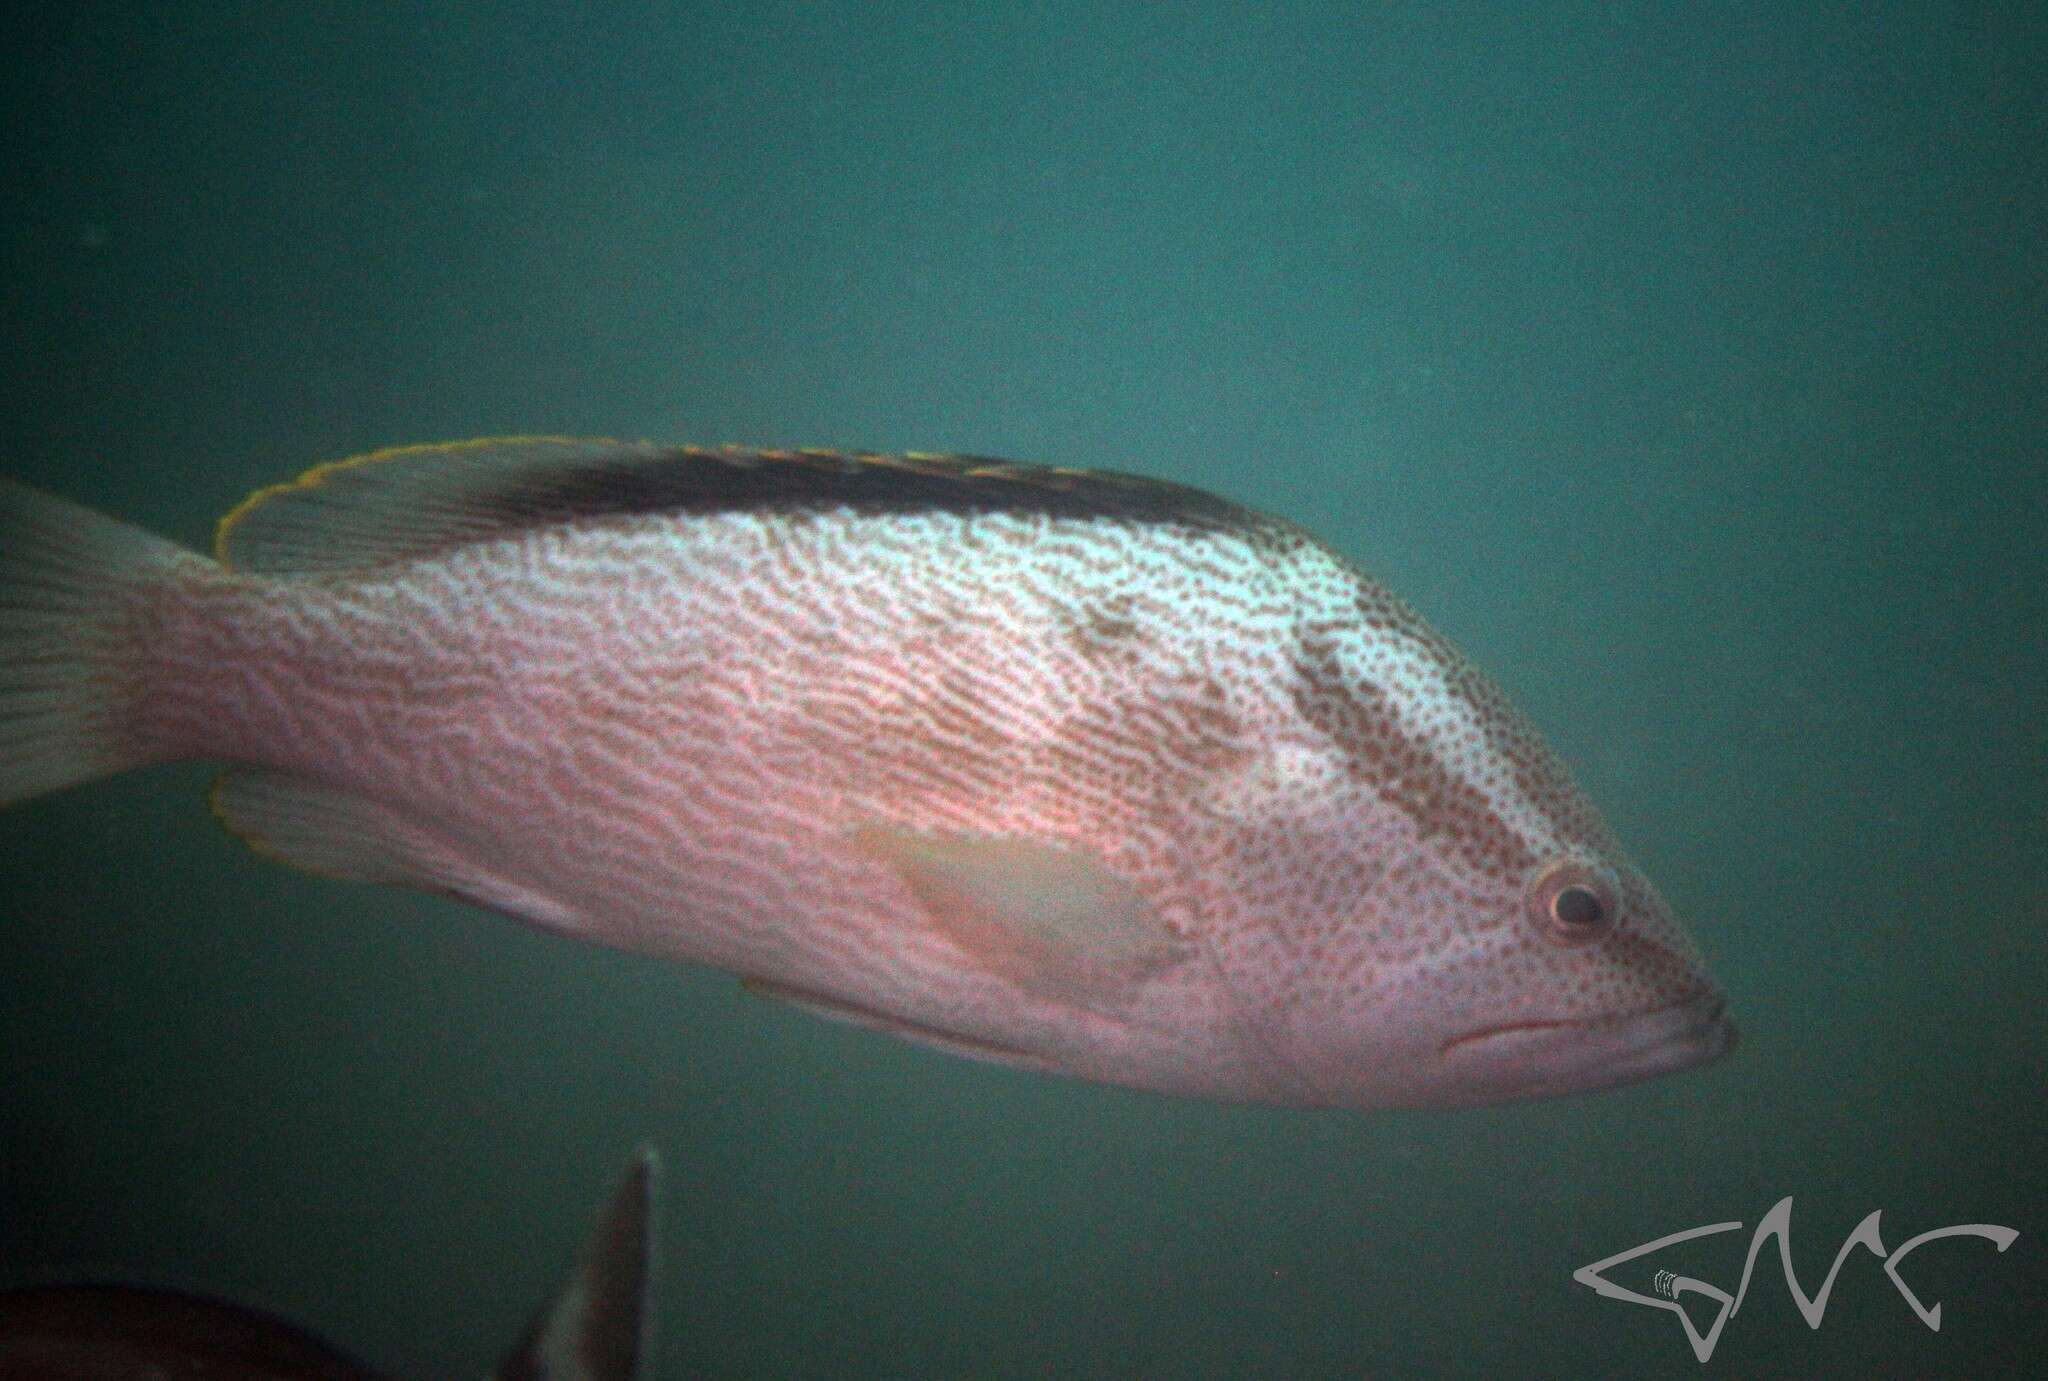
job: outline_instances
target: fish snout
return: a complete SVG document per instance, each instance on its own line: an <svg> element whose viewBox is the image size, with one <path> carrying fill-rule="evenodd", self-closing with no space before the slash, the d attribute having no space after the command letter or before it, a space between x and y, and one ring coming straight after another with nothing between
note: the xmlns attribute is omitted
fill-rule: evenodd
<svg viewBox="0 0 2048 1381"><path fill-rule="evenodd" d="M1666 1007L1622 1019L1616 1031L1618 1049L1608 1068L1615 1085L1704 1065L1736 1048L1741 1034L1729 1015L1726 996L1710 986L1692 997Z"/></svg>

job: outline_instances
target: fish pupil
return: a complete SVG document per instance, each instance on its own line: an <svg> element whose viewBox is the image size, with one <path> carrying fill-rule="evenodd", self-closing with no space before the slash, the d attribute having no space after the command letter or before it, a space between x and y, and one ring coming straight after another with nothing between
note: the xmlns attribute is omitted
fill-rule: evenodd
<svg viewBox="0 0 2048 1381"><path fill-rule="evenodd" d="M1574 885L1560 889L1552 903L1553 914L1559 923L1570 928L1584 928L1596 926L1604 920L1605 908L1599 896L1591 889L1584 886Z"/></svg>

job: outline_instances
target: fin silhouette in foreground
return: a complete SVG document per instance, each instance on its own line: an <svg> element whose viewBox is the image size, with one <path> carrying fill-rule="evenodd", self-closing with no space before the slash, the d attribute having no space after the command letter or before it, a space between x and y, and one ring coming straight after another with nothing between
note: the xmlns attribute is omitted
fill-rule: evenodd
<svg viewBox="0 0 2048 1381"><path fill-rule="evenodd" d="M294 1323L259 1309L188 1293L127 1285L83 1284L0 1290L0 1381L162 1381L166 1378L203 1377L213 1381L396 1381ZM491 1374L494 1381L634 1381L646 1375L651 1322L652 1205L659 1160L650 1146L638 1152L583 1244L573 1270Z"/></svg>

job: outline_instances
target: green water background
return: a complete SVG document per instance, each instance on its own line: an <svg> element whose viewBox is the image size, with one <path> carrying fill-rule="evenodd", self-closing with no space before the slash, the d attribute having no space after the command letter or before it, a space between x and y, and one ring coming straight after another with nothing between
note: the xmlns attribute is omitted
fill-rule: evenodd
<svg viewBox="0 0 2048 1381"><path fill-rule="evenodd" d="M1695 1375L1671 1316L1595 1297L1571 1270L1637 1242L1795 1202L1794 1262L1810 1292L1857 1221L1879 1208L1886 1244L1959 1221L2015 1226L2018 1244L1936 1243L1905 1270L1945 1327L1923 1328L1868 1255L1846 1264L1820 1330L1805 1327L1767 1254L1711 1365L1726 1375L2013 1375L2043 1363L2048 780L2044 572L2048 452L2048 24L2041 6L694 5L63 5L6 21L1 415L8 471L196 544L245 491L316 461L391 443L531 430L989 453L1136 470L1206 485L1309 524L1424 608L1541 722L1709 951L1747 1039L1716 1067L1604 1096L1448 1114L1296 1112L1183 1103L975 1066L747 1000L729 979L575 946L448 903L295 875L248 856L199 807L205 766L155 768L0 817L0 1285L82 1273L206 1289L281 1309L414 1376L476 1375L554 1277L604 1186L643 1137L664 1149L662 1375L1023 1376ZM1747 1232L1699 1243L1679 1266L1733 1290Z"/></svg>

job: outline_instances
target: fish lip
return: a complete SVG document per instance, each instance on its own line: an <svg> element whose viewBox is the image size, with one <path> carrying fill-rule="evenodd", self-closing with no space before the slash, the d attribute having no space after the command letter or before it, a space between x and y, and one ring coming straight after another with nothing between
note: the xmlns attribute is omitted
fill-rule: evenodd
<svg viewBox="0 0 2048 1381"><path fill-rule="evenodd" d="M1561 1030L1577 1030L1592 1033L1635 1028L1651 1038L1644 1044L1650 1049L1698 1047L1698 1057L1686 1063L1703 1063L1734 1048L1740 1032L1727 1017L1727 1000L1718 990L1705 986L1671 1002L1630 1012L1589 1017L1529 1020L1501 1023L1447 1038L1441 1045L1441 1054L1448 1055L1459 1048L1503 1037Z"/></svg>

